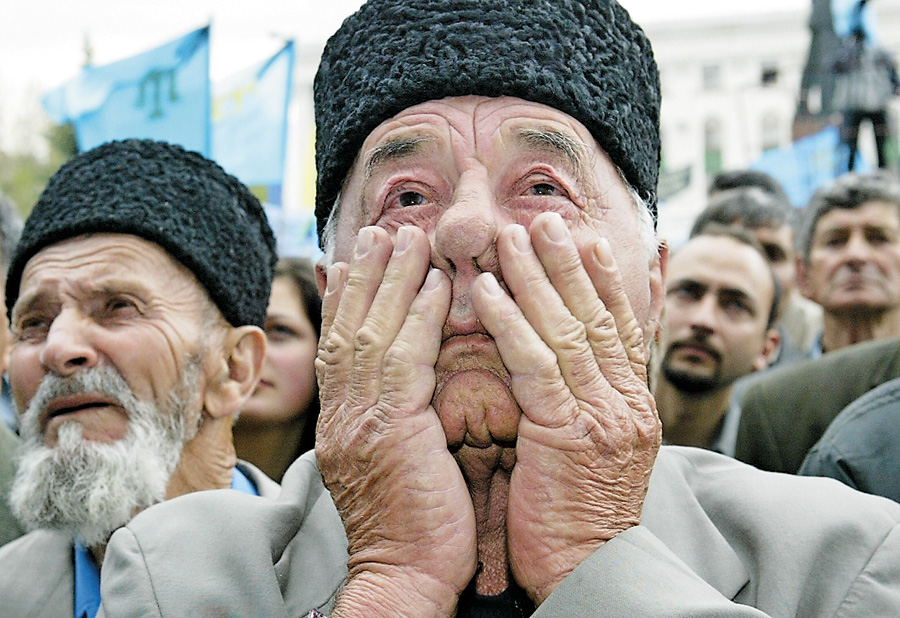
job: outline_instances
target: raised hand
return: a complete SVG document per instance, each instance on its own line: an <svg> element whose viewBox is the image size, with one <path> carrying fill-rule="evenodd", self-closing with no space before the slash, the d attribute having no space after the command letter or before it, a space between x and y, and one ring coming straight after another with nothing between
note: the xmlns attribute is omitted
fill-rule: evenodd
<svg viewBox="0 0 900 618"><path fill-rule="evenodd" d="M450 284L445 274L430 267L429 244L424 232L411 226L399 229L394 246L383 228L362 228L351 264L336 264L329 269L318 358L316 362L322 408L317 433L317 454L320 470L344 522L349 542L349 577L332 616L453 616L459 594L474 575L476 563L475 512L462 475L447 447L445 436L431 402L435 381L434 366L440 349L441 331L450 305Z"/></svg>
<svg viewBox="0 0 900 618"><path fill-rule="evenodd" d="M506 227L498 237L498 251L504 279L513 299L503 291L491 274L482 274L473 291L474 307L481 321L494 338L511 376L513 392L523 412L516 442L516 462L510 481L507 523L509 560L515 580L540 604L575 567L607 540L638 523L661 436L660 424L648 386L643 338L607 241L601 238L583 244L579 253L563 221L554 213L543 213L534 219L528 232L518 224Z"/></svg>

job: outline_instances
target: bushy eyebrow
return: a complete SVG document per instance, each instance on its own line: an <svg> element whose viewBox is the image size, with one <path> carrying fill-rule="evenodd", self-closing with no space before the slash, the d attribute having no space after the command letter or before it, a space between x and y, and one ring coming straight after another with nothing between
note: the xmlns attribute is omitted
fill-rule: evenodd
<svg viewBox="0 0 900 618"><path fill-rule="evenodd" d="M687 278L671 281L666 290L666 296L680 290L685 290L702 295L707 293L711 286L702 282ZM755 314L756 308L756 299L750 294L744 290L739 288L726 286L718 288L716 294L718 298L741 300L750 306Z"/></svg>
<svg viewBox="0 0 900 618"><path fill-rule="evenodd" d="M566 133L555 129L543 127L523 127L514 130L514 137L526 147L532 150L549 154L565 161L577 179L582 180L588 178L589 171L588 154L586 147L582 141L574 138Z"/></svg>
<svg viewBox="0 0 900 618"><path fill-rule="evenodd" d="M390 163L407 159L419 155L425 146L434 142L435 138L429 135L420 134L420 135L405 136L387 140L378 144L368 153L365 163L365 177L367 181L378 168Z"/></svg>

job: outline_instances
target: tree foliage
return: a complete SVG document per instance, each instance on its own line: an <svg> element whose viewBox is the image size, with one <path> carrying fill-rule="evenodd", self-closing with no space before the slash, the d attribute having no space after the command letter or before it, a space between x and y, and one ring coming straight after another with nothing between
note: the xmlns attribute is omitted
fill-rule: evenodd
<svg viewBox="0 0 900 618"><path fill-rule="evenodd" d="M4 195L14 203L18 212L25 218L30 211L50 177L57 171L62 164L77 152L76 141L72 124L52 126L45 135L48 145L48 156L44 159L32 153L9 153L0 151L0 194Z"/></svg>

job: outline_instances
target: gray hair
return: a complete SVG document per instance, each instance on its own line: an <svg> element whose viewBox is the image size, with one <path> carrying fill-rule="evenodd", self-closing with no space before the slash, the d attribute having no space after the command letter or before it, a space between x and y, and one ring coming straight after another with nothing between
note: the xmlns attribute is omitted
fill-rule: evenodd
<svg viewBox="0 0 900 618"><path fill-rule="evenodd" d="M900 217L900 181L883 172L864 174L851 172L843 175L816 191L807 206L801 214L795 242L797 254L802 256L805 262L809 261L813 239L818 221L827 213L836 209L854 209L866 203L876 201L891 203L897 206L898 217Z"/></svg>

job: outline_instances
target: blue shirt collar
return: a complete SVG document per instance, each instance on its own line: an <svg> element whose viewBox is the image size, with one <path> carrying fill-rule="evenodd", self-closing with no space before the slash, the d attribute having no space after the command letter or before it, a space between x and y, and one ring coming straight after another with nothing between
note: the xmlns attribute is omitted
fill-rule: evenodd
<svg viewBox="0 0 900 618"><path fill-rule="evenodd" d="M92 555L84 544L76 538L74 546L74 579L75 597L74 602L75 618L95 618L100 606L100 573ZM256 487L253 483L240 469L235 467L230 488L251 495L259 495Z"/></svg>

